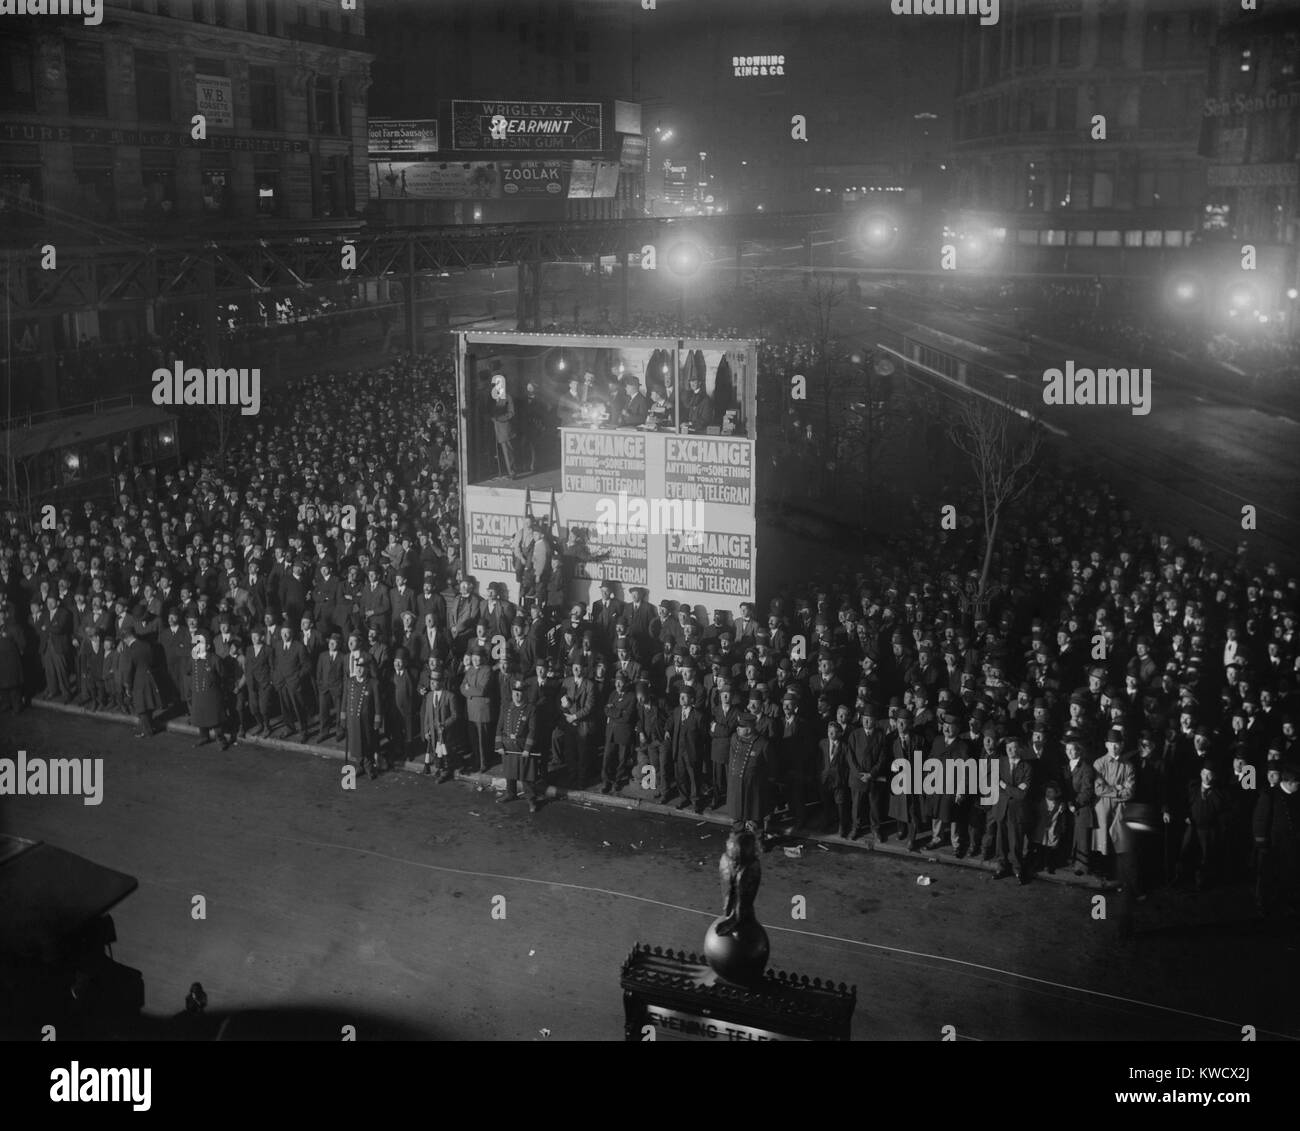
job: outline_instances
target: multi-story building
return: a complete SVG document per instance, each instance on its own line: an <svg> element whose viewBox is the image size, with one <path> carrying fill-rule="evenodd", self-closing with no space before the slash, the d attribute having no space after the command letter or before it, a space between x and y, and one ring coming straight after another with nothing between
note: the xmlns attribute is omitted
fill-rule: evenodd
<svg viewBox="0 0 1300 1131"><path fill-rule="evenodd" d="M952 20L925 23L925 68L917 66L916 24L891 14L888 4L847 4L817 0L781 5L779 11L738 0L718 0L691 7L695 25L671 26L672 42L659 47L681 57L667 91L678 109L672 119L684 147L708 150L714 191L734 211L822 210L830 187L837 203L845 192L861 192L861 183L891 187L907 184L916 163L943 160L951 133L950 107L958 34ZM851 170L864 166L892 170L864 180ZM803 118L801 136L796 137L796 116Z"/></svg>
<svg viewBox="0 0 1300 1131"><path fill-rule="evenodd" d="M1198 231L1205 193L1205 162L1198 152L1201 110L1205 97L1207 63L1215 25L1213 4L1187 0L1025 0L1004 6L997 25L964 22L955 153L957 230L1003 245L988 264L1002 269L1142 273L1160 270L1169 259L1164 250L1187 248Z"/></svg>
<svg viewBox="0 0 1300 1131"><path fill-rule="evenodd" d="M429 170L409 169L405 186L391 182L393 162L374 162L383 181L372 181L372 215L396 224L491 223L553 219L605 219L645 212L645 147L639 116L641 5L590 0L370 0L368 23L369 38L384 61L369 96L372 117L425 122L437 145L422 156ZM563 104L599 118L599 129L591 129L579 147L533 145L527 138L476 149L465 124L467 114L489 121L486 103L510 104L526 116ZM619 167L616 186L612 174L594 189L577 187L595 163ZM624 120L616 103L633 112L632 121Z"/></svg>
<svg viewBox="0 0 1300 1131"><path fill-rule="evenodd" d="M115 233L196 234L298 226L348 225L365 199L366 100L370 62L361 11L347 12L331 0L107 0L100 25L88 26L80 18L7 17L0 45L0 170L5 234L29 243L36 230L67 229L111 240ZM205 118L206 138L195 138L194 117Z"/></svg>
<svg viewBox="0 0 1300 1131"><path fill-rule="evenodd" d="M97 25L75 16L5 15L0 36L0 244L6 245L6 329L14 355L3 362L14 407L46 408L147 386L147 351L198 333L208 357L219 351L218 332L285 319L288 295L269 293L249 274L231 290L238 268L214 278L221 244L357 231L366 197L367 95L370 61L360 4L351 12L334 0L105 0ZM206 247L207 264L161 267L153 252L164 248L173 265ZM48 245L58 254L59 273L43 273L32 252Z"/></svg>
<svg viewBox="0 0 1300 1131"><path fill-rule="evenodd" d="M1231 317L1283 315L1292 334L1298 307L1293 296L1298 280L1297 248L1300 236L1300 5L1293 0L1249 11L1235 2L1221 6L1222 19L1209 65L1209 84L1202 114L1201 154L1209 161L1203 231L1206 244L1221 247L1220 264L1235 276L1238 311L1220 301L1218 311ZM1243 246L1255 249L1254 267L1249 275L1240 272ZM1252 282L1257 292L1248 302L1243 300Z"/></svg>

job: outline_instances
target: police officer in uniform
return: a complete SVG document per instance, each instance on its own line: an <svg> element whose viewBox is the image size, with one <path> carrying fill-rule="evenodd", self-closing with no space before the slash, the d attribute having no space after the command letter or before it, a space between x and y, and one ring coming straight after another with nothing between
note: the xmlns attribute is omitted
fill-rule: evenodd
<svg viewBox="0 0 1300 1131"><path fill-rule="evenodd" d="M516 679L511 684L510 700L501 711L496 737L497 753L502 758L503 775L506 780L506 790L496 803L508 803L518 799L518 787L521 780L528 791L530 814L537 811L539 799L545 790L542 756L536 740L536 703L526 700L524 681Z"/></svg>

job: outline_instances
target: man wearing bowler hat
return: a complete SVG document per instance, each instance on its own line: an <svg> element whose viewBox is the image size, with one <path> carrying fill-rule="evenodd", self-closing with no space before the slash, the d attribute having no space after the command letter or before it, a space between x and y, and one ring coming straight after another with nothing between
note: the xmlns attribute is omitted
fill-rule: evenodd
<svg viewBox="0 0 1300 1131"><path fill-rule="evenodd" d="M448 689L446 673L435 658L430 658L427 685L423 688L422 719L422 731L425 743L424 774L431 774L436 760L439 784L452 779L454 774L452 756L459 738L458 730L462 714L458 698Z"/></svg>

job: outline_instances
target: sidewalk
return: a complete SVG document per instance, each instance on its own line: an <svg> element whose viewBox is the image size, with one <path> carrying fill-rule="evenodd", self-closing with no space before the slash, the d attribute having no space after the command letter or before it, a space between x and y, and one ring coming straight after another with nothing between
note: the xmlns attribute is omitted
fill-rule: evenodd
<svg viewBox="0 0 1300 1131"><path fill-rule="evenodd" d="M991 865L972 858L957 859L950 848L912 853L900 841L874 842L869 836L857 842L834 834L800 832L776 838L776 845L783 848L800 847L805 857L814 844L823 851L830 851L829 846L897 857L912 861L921 875L925 866L938 864L993 874ZM651 793L631 784L620 792L607 795L596 789L577 790L548 785L546 792L547 800L576 802L585 805L638 811L729 828L732 820L720 812L698 814L692 809L683 810L651 800ZM262 736L241 738L238 745L310 753L319 757L342 761L345 755L341 746L294 742ZM136 717L93 710L75 705L33 699L32 708L93 718L124 726L136 726ZM1077 877L1065 870L1054 874L1034 873L1034 881L1099 891L1112 890L1113 884L1095 877ZM456 772L456 781L469 786L483 784L493 791L503 793L506 779L492 774ZM175 718L164 723L168 733L197 737L198 729ZM423 761L409 760L387 771L423 774Z"/></svg>

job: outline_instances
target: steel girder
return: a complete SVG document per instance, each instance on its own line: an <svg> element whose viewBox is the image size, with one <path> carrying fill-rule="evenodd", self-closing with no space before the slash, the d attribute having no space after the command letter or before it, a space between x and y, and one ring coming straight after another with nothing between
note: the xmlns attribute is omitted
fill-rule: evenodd
<svg viewBox="0 0 1300 1131"><path fill-rule="evenodd" d="M351 236L337 233L74 247L57 247L56 269L42 268L42 244L4 250L4 271L0 275L0 299L16 317L134 304L302 290L316 286L382 278L403 278L527 263L589 261L598 256L639 254L644 246L679 237L718 247L795 231L805 234L835 227L839 216L774 214L680 219L642 218L626 220L413 229L364 229ZM355 248L356 269L343 271L344 246Z"/></svg>

